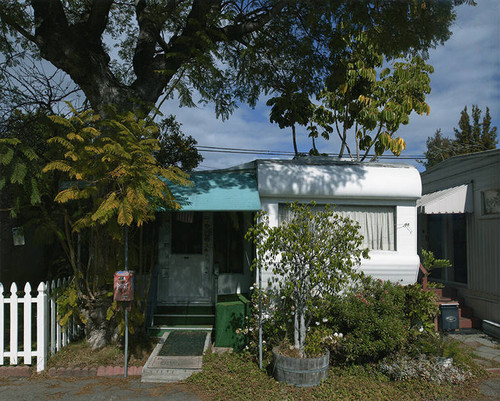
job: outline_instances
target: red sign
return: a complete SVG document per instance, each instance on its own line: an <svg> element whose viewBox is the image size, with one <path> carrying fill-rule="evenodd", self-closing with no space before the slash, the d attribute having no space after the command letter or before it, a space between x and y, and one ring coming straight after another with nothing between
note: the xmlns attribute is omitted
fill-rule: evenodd
<svg viewBox="0 0 500 401"><path fill-rule="evenodd" d="M134 294L134 288L133 281L134 271L119 271L114 273L114 301L132 301Z"/></svg>

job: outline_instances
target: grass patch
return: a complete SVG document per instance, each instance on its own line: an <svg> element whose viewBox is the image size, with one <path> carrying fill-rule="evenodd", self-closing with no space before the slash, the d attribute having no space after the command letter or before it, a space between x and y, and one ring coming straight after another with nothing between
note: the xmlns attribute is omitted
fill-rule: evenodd
<svg viewBox="0 0 500 401"><path fill-rule="evenodd" d="M65 367L69 368L84 367L115 366L120 366L124 365L124 348L117 346L107 346L98 350L92 350L85 340L71 343L55 354L50 357L48 363L48 368L55 367ZM156 344L153 339L136 344L131 344L129 348L129 358L128 362L129 366L141 366L145 364Z"/></svg>
<svg viewBox="0 0 500 401"><path fill-rule="evenodd" d="M253 401L266 400L403 400L465 400L478 394L477 387L470 382L460 385L439 385L423 380L414 380L402 382L392 382L384 376L369 369L358 368L354 369L331 368L327 380L320 386L313 388L298 388L277 382L264 371L259 370L256 364L248 357L243 354L229 353L220 355L210 353L205 356L203 371L189 378L186 382L191 384L193 390L201 396L209 399Z"/></svg>

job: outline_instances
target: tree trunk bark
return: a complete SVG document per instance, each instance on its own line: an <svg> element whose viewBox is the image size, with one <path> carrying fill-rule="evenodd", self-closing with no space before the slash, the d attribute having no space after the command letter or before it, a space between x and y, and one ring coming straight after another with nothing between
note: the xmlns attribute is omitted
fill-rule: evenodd
<svg viewBox="0 0 500 401"><path fill-rule="evenodd" d="M298 151L296 139L296 131L294 123L292 126L292 131L293 141L294 151L296 156L298 155Z"/></svg>
<svg viewBox="0 0 500 401"><path fill-rule="evenodd" d="M301 357L305 357L305 340L306 334L305 313L305 308L302 308L300 318L300 344L299 353Z"/></svg>
<svg viewBox="0 0 500 401"><path fill-rule="evenodd" d="M82 312L87 321L85 324L85 335L87 342L93 350L102 348L105 346L118 342L120 337L116 323L106 318L107 311L111 304L111 299L101 299L86 303L85 308Z"/></svg>
<svg viewBox="0 0 500 401"><path fill-rule="evenodd" d="M299 348L300 350L300 337L299 318L299 306L297 301L295 305L294 324L294 348L298 350Z"/></svg>

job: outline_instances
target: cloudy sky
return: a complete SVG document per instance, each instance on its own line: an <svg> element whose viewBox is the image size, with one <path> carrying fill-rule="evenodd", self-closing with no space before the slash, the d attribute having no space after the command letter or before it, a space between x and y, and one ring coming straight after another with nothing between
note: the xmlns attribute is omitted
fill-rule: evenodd
<svg viewBox="0 0 500 401"><path fill-rule="evenodd" d="M477 7L461 6L457 9L457 18L452 28L453 36L445 44L430 52L428 63L434 66L434 72L431 76L432 93L426 99L431 108L431 116L420 116L412 114L409 125L402 128L399 133L407 142L407 150L402 155L422 155L425 149L425 140L440 127L445 136L453 136L453 129L457 124L461 110L467 105L470 111L472 104L476 104L483 110L488 106L493 119L493 125L500 126L500 0L477 0ZM293 151L290 129L280 130L276 124L269 123L269 109L263 99L254 110L242 104L229 119L223 122L216 119L214 111L212 107L186 108L178 108L175 101L166 104L165 112L177 115L177 119L183 124L183 131L197 139L199 145L205 146L282 151ZM225 153L203 152L205 159L199 169L210 169L227 167L258 158L263 158L268 156ZM317 147L321 152L338 153L338 143L320 140ZM312 146L303 129L299 134L299 151L307 152ZM400 162L410 163L422 167L413 160L400 160Z"/></svg>

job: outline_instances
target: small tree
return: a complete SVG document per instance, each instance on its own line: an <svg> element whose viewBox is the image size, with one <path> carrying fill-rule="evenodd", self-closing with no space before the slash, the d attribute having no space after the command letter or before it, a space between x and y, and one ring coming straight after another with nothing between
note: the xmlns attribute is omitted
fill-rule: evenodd
<svg viewBox="0 0 500 401"><path fill-rule="evenodd" d="M322 211L315 211L315 202L305 206L296 202L289 205L291 218L277 227L270 227L268 218L265 213L258 214L256 222L246 235L257 245L257 256L254 262L254 266L258 265L264 269L273 271L274 277L273 282L280 287L283 294L291 299L294 306L294 346L300 356L304 357L304 347L307 330L310 325L313 312L318 308L331 296L335 295L347 284L358 277L360 273L356 269L363 257L368 258L368 249L360 249L363 238L359 233L359 225L348 218L337 215L328 204Z"/></svg>
<svg viewBox="0 0 500 401"><path fill-rule="evenodd" d="M56 157L47 164L42 171L46 174L57 174L60 178L60 189L53 201L62 208L64 218L60 238L77 283L72 301L79 300L77 307L86 321L86 335L89 342L95 349L105 345L111 336L113 327L103 320L107 313L108 321L112 314L111 301L108 297L113 272L123 265L123 227L139 227L155 218L155 213L159 205L174 209L179 208L165 180L182 185L189 184L188 175L175 166L162 167L153 155L160 150L156 137L157 127L131 113L117 114L111 107L105 119L89 110L82 112L75 110L70 118L50 116L51 120L60 128L58 134L47 141L57 149ZM86 238L88 254L85 261L79 257L79 249L82 237ZM100 329L107 326L110 331ZM64 317L71 314L71 309Z"/></svg>
<svg viewBox="0 0 500 401"><path fill-rule="evenodd" d="M435 269L447 268L452 266L451 262L447 259L438 259L434 256L433 252L422 249L422 256L423 260L422 263L427 272L427 276Z"/></svg>

